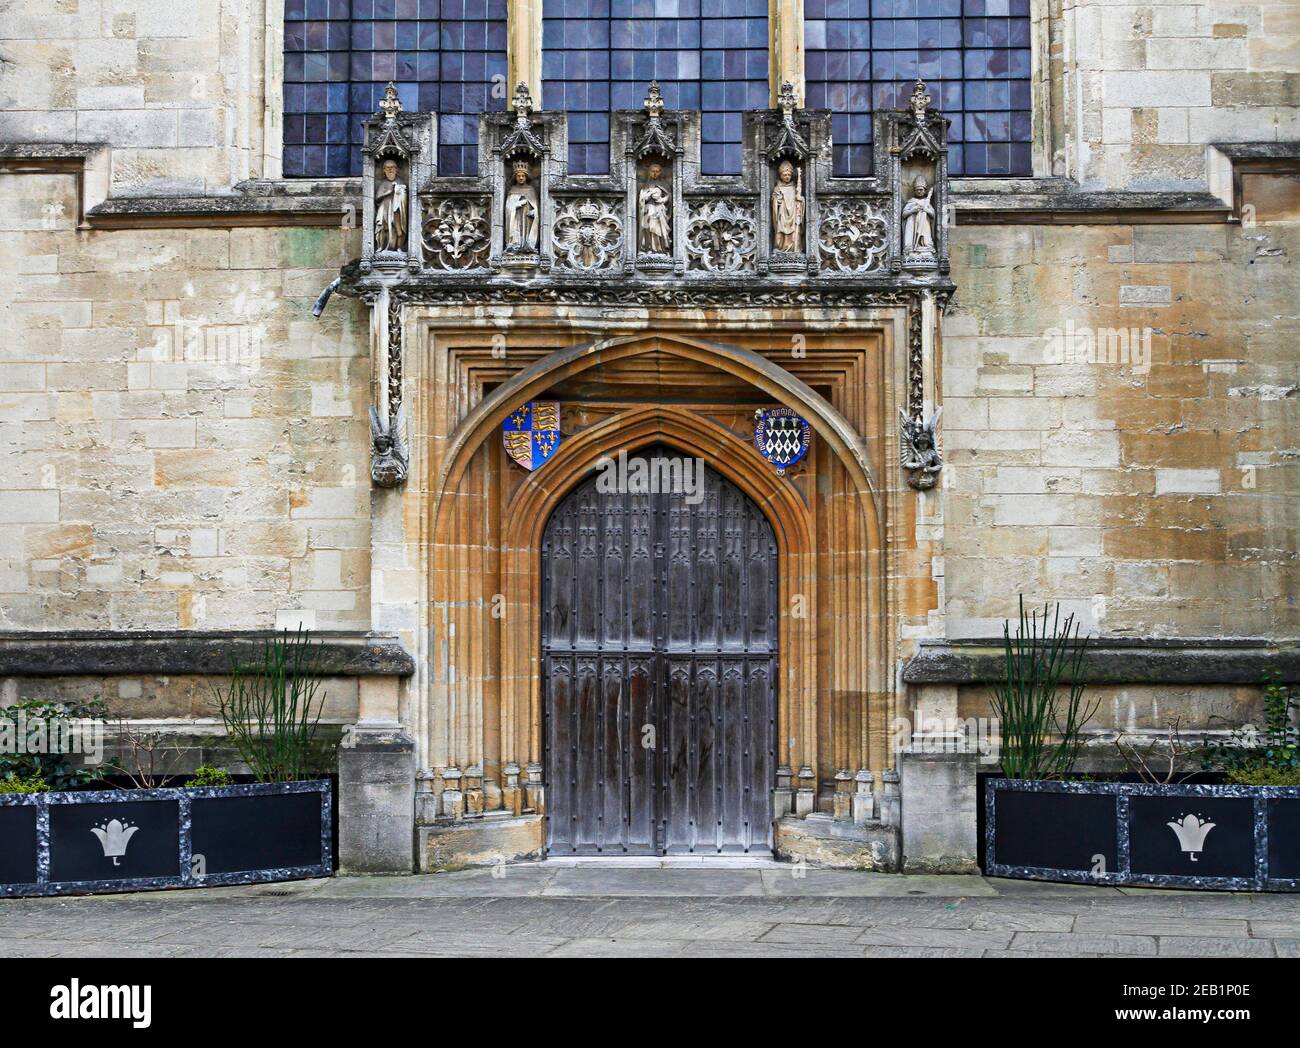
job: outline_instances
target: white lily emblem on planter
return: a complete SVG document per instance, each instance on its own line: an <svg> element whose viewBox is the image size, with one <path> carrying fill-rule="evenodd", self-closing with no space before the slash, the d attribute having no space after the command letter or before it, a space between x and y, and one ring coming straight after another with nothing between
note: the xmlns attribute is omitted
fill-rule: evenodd
<svg viewBox="0 0 1300 1048"><path fill-rule="evenodd" d="M114 867L120 865L119 859L124 856L130 841L139 828L125 823L116 818L106 823L91 828L91 832L98 838L106 858L112 858Z"/></svg>
<svg viewBox="0 0 1300 1048"><path fill-rule="evenodd" d="M1188 853L1191 861L1197 861L1197 853L1203 850L1207 834L1216 824L1206 821L1202 821L1197 815L1187 814L1181 820L1168 822L1167 825L1174 831L1178 838L1181 850Z"/></svg>

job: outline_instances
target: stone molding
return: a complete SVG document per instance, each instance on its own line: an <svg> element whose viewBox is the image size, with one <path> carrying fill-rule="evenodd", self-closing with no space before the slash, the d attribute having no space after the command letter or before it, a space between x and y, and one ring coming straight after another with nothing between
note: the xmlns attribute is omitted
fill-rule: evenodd
<svg viewBox="0 0 1300 1048"><path fill-rule="evenodd" d="M233 661L254 662L260 657L264 640L277 634L273 631L223 632L94 630L90 631L0 632L0 676L79 676L161 674L226 675ZM327 676L409 676L415 671L414 659L393 635L322 631L311 636L321 644L319 672Z"/></svg>
<svg viewBox="0 0 1300 1048"><path fill-rule="evenodd" d="M1082 680L1091 684L1261 684L1268 671L1278 671L1286 681L1300 681L1300 641L1137 638L1116 638L1090 642L1082 664ZM903 667L903 682L913 685L946 684L991 684L1005 679L1003 645L1001 638L945 641L922 641L918 653Z"/></svg>
<svg viewBox="0 0 1300 1048"><path fill-rule="evenodd" d="M83 228L184 228L346 225L352 215L359 226L362 196L359 179L259 179L238 184L232 194L196 196L137 196L106 199L106 171L111 150L109 145L50 143L0 143L0 174L68 174L79 180L83 197ZM1209 190L1200 192L1088 191L1071 178L951 179L950 196L959 225L1167 223L1181 224L1234 222L1239 218L1241 174L1246 173L1292 173L1300 169L1300 142L1210 144L1211 170Z"/></svg>

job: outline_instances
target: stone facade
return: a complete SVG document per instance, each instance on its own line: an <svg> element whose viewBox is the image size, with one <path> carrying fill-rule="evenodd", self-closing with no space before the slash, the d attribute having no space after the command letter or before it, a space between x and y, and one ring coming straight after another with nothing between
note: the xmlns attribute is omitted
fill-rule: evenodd
<svg viewBox="0 0 1300 1048"><path fill-rule="evenodd" d="M506 593L521 611L529 602L499 516L524 480L463 439L462 422L518 371L586 344L634 346L606 374L635 384L670 359L743 378L721 400L775 402L790 374L829 398L850 432L818 419L819 469L779 490L815 505L817 475L832 486L812 539L788 547L823 594L818 617L841 624L807 634L800 713L811 778L804 820L777 835L810 861L894 867L909 843L905 766L900 820L891 722L936 711L975 717L986 708L987 682L905 678L920 642L994 637L1018 599L1058 601L1104 638L1260 641L1259 670L1297 643L1300 356L1293 339L1300 239L1300 24L1293 4L1034 4L1035 179L955 179L938 217L946 266L914 301L925 349L912 376L908 304L745 300L764 253L739 251L736 284L704 304L491 297L392 304L386 297L411 271L372 257L372 180L280 180L282 2L261 0L179 7L127 0L24 2L0 12L0 324L0 538L0 631L168 631L210 636L299 625L351 635L394 632L415 659L414 673L333 678L327 719L371 731L352 764L387 786L353 795L362 832L354 868L443 867L537 854L545 839L530 792L536 683L526 634L448 634L449 610ZM541 256L587 280L558 222L605 221L560 173L562 115L536 113L538 131L554 135L546 165L537 273L503 239L504 169L442 193L484 208L483 262L510 280L547 279ZM44 672L3 661L1 702L38 694L103 694L122 715L194 729L209 674L120 672L74 661ZM1255 684L1211 669L1178 681L1106 679L1100 724L1158 731L1174 709L1196 730L1214 715L1249 718ZM719 263L705 229L719 214L684 177L672 186L678 263L639 260L632 240L621 241L592 287L642 279L684 287ZM942 467L928 491L908 486L895 419L916 388L919 420L939 406ZM391 411L405 402L412 474L401 488L372 486L370 407ZM801 87L800 3L774 0L773 109L760 118L776 134L782 81ZM512 0L511 78L540 96L540 1ZM883 527L873 541L841 510L853 473L829 461L857 444L870 468ZM678 411L666 426L714 455L744 419ZM450 660L478 667L480 719L460 722L448 712ZM445 204L412 161L416 268L431 257L421 222ZM419 829L410 860L378 830L384 806ZM636 206L628 181L594 194L621 223ZM365 258L372 275L344 269L345 286L317 319L311 305L342 268ZM443 539L428 532L444 492L462 521ZM405 115L405 127L427 158L437 121ZM453 530L492 502L488 530L466 541ZM833 238L807 252L826 271L845 264ZM825 275L805 269L774 278L796 295ZM935 766L912 774L947 789L967 772ZM667 114L687 161L694 116ZM765 236L767 182L755 186L754 237ZM578 432L613 417L597 404L569 422ZM485 120L484 143L511 130L509 114ZM804 339L805 358L773 345L772 332ZM390 338L399 323L406 339L395 383ZM589 400L576 368L552 379ZM733 346L734 360L706 357L701 340ZM414 794L397 781L408 757L416 769ZM940 841L917 847L959 867ZM890 238L901 236L898 212L884 210ZM528 502L540 515L558 487ZM932 791L912 811L939 810Z"/></svg>

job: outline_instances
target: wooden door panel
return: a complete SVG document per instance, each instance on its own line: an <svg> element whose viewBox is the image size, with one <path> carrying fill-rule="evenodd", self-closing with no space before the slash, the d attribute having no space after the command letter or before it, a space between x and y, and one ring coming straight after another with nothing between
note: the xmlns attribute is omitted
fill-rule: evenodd
<svg viewBox="0 0 1300 1048"><path fill-rule="evenodd" d="M771 526L748 496L709 469L698 492L601 492L593 476L564 498L548 522L543 543L542 625L549 850L555 854L713 854L771 850L771 792L775 767L776 607L776 546Z"/></svg>

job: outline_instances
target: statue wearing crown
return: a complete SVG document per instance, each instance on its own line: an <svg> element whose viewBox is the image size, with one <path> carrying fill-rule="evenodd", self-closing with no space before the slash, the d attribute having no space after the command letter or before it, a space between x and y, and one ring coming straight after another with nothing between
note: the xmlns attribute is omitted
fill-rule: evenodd
<svg viewBox="0 0 1300 1048"><path fill-rule="evenodd" d="M528 162L521 159L512 164L511 184L505 200L505 229L506 249L513 252L536 253L538 249L539 211L538 190L532 180Z"/></svg>

